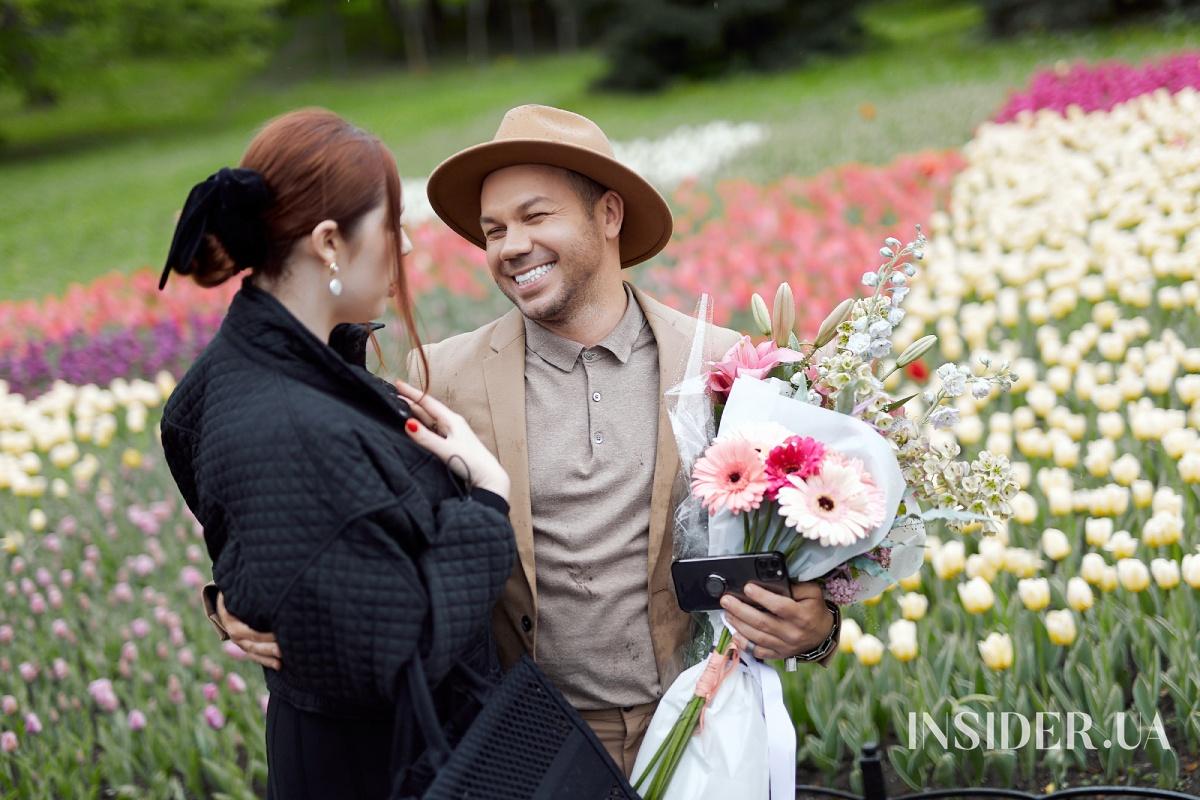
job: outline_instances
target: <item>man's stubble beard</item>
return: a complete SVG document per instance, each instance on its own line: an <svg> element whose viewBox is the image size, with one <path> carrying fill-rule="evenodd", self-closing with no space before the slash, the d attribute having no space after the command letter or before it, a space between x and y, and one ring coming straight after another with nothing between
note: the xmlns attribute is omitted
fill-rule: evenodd
<svg viewBox="0 0 1200 800"><path fill-rule="evenodd" d="M586 240L566 253L559 253L559 269L563 271L557 296L544 308L539 310L523 308L512 293L507 296L528 319L544 324L557 325L566 324L585 311L593 303L598 291L595 286L598 278L603 252L603 238L598 225L589 229ZM564 261L581 271L568 278L564 266Z"/></svg>

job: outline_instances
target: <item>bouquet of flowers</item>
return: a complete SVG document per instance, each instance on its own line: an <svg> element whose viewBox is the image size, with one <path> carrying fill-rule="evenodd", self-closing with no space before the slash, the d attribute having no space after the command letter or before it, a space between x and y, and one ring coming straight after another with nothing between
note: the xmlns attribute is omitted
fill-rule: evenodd
<svg viewBox="0 0 1200 800"><path fill-rule="evenodd" d="M841 606L872 597L918 570L923 561L926 523L936 520L960 530L1005 525L1018 487L1007 459L984 452L972 461L961 460L953 439L938 433L957 422L956 399L970 392L979 400L1009 389L1016 378L1006 366L982 362L976 370L949 363L937 369L938 388L897 398L884 387L888 378L931 351L937 337L925 336L891 359L893 329L904 318L903 302L926 243L918 226L915 239L905 245L890 237L880 252L886 262L862 277L872 295L844 300L821 325L812 343L800 342L792 331L796 307L787 283L777 291L773 315L759 295L753 297L752 312L759 333L769 337L757 345L746 335L719 362L702 364L704 324L698 325L684 381L670 391L672 424L692 493L676 512L676 555L783 552L792 581L820 581L828 600ZM778 674L734 646L730 627L716 618L717 641L707 659L681 674L662 699L635 765L635 786L646 799L733 797L794 797L795 734L783 706ZM709 299L703 297L698 316L702 324L709 317Z"/></svg>

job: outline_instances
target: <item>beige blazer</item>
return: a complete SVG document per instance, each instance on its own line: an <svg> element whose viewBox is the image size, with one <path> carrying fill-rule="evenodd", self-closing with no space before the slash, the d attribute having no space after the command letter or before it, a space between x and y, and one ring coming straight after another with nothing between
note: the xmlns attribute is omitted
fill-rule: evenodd
<svg viewBox="0 0 1200 800"><path fill-rule="evenodd" d="M501 318L478 329L425 347L430 369L429 392L464 417L486 446L493 452L511 477L510 516L515 532L518 558L494 614L493 629L503 664L512 665L525 651L537 658L537 590L526 434L524 368L525 362L525 328L522 314L515 308ZM682 666L678 658L691 632L691 617L678 608L668 572L673 554L671 530L680 464L664 401L660 403L648 551L647 592L651 633L660 682L666 688ZM633 292L656 338L660 365L660 395L679 381L691 346L695 320L660 303L634 287ZM715 327L706 338L706 359L717 360L740 338L736 332ZM409 360L410 375L419 386L421 377L416 357Z"/></svg>

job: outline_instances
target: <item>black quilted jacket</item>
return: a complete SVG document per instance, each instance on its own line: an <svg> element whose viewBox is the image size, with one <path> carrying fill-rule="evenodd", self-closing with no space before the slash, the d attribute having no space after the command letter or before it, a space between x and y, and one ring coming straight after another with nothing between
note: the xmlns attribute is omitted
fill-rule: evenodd
<svg viewBox="0 0 1200 800"><path fill-rule="evenodd" d="M379 718L392 716L407 663L419 653L431 682L439 682L457 660L482 673L496 664L489 628L490 613L515 558L513 536L504 499L478 489L469 494L436 457L412 443L402 429L409 408L391 386L350 361L362 358L362 335L333 337L349 360L316 338L275 299L247 282L236 296L217 336L188 372L166 404L162 426L164 451L181 493L203 527L215 577L231 612L255 628L275 632L284 655L282 671L266 670L268 688L301 709L344 717Z"/></svg>

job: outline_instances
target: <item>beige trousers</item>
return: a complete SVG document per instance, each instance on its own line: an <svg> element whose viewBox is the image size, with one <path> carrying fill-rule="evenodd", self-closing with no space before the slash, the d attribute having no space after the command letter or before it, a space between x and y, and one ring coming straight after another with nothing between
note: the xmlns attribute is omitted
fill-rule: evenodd
<svg viewBox="0 0 1200 800"><path fill-rule="evenodd" d="M623 769L627 777L631 775L639 749L658 702L629 707L580 711L581 717L588 723L618 767Z"/></svg>

